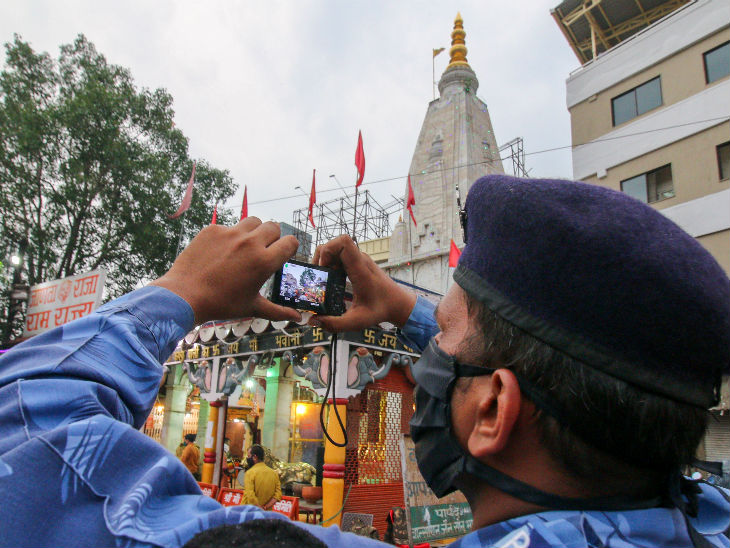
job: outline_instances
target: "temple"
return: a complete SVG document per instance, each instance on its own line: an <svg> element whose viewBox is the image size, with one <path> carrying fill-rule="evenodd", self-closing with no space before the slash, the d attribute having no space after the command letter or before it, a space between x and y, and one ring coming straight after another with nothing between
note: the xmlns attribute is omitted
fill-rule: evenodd
<svg viewBox="0 0 730 548"><path fill-rule="evenodd" d="M415 223L406 209L391 235L389 260L383 266L395 278L441 294L445 293L450 282L448 257L451 238L460 249L464 245L457 210L457 188L463 202L471 184L483 175L504 172L496 139L486 103L477 97L479 82L467 59L466 35L461 14L457 14L451 36L450 61L438 83L439 97L431 102L428 106L408 172L416 203L412 207ZM404 194L407 205L408 188L406 183Z"/></svg>

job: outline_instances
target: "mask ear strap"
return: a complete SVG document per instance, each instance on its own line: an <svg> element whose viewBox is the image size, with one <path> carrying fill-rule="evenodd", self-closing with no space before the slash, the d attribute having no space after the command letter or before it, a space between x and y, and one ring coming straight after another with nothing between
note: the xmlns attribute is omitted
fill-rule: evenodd
<svg viewBox="0 0 730 548"><path fill-rule="evenodd" d="M471 475L481 479L497 489L524 501L556 510L581 510L588 511L592 510L603 511L630 510L652 508L660 506L663 501L662 497L657 497L640 500L630 497L619 496L588 498L580 498L564 497L548 493L505 474L477 460L469 454L464 456L464 471Z"/></svg>
<svg viewBox="0 0 730 548"><path fill-rule="evenodd" d="M489 375L495 372L497 369L483 366L477 366L464 364L454 361L455 377L473 377Z"/></svg>

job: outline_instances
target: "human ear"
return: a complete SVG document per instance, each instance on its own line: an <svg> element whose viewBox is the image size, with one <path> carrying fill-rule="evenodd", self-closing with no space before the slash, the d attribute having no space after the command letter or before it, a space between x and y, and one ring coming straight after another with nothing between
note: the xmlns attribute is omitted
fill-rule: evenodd
<svg viewBox="0 0 730 548"><path fill-rule="evenodd" d="M518 382L513 372L507 369L499 369L490 376L484 378L485 386L482 387L480 399L477 403L475 410L476 415L474 425L467 441L467 448L472 455L477 458L498 453L504 450L509 441L520 413L521 401L521 394Z"/></svg>

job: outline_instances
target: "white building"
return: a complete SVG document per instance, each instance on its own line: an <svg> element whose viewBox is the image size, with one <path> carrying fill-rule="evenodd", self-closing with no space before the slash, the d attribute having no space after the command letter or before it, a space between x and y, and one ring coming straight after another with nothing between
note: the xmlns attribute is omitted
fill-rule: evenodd
<svg viewBox="0 0 730 548"><path fill-rule="evenodd" d="M458 185L463 205L469 187L479 178L489 173L502 173L503 169L497 144L486 104L476 96L479 82L466 57L465 33L461 16L457 15L451 36L450 61L438 84L440 96L429 104L413 156L409 172L415 199L413 210L417 225L413 223L407 210L403 212L402 221L396 224L390 240L388 260L384 267L393 277L443 295L451 281L447 264L451 238L461 248L463 244L456 199L456 189ZM408 190L407 185L404 191L407 204Z"/></svg>

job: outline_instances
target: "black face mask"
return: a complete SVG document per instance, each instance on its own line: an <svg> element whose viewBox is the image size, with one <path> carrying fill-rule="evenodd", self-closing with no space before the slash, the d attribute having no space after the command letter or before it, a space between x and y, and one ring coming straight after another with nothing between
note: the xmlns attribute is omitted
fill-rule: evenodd
<svg viewBox="0 0 730 548"><path fill-rule="evenodd" d="M453 357L439 348L432 338L420 358L411 368L414 379L418 385L414 394L416 409L410 423L410 430L415 446L415 453L420 472L429 486L439 498L456 490L454 483L457 476L465 470L466 459L472 458L465 453L453 436L451 425L451 395L457 377L479 376L491 374L495 369L459 364Z"/></svg>
<svg viewBox="0 0 730 548"><path fill-rule="evenodd" d="M440 349L433 338L411 370L417 385L415 396L416 410L410 422L410 430L415 446L415 453L419 469L426 482L438 498L457 490L455 481L459 475L466 474L481 479L494 487L519 499L546 507L565 510L625 510L656 507L665 501L662 497L640 500L620 496L589 499L567 498L545 492L509 476L477 460L462 448L453 435L451 421L451 397L457 378L482 376L492 374L496 369L485 367L461 364L452 356ZM548 408L552 414L559 414L547 397L530 383L517 376L521 392L542 409Z"/></svg>
<svg viewBox="0 0 730 548"><path fill-rule="evenodd" d="M247 470L254 466L255 463L252 457L247 457L246 460L246 470Z"/></svg>

